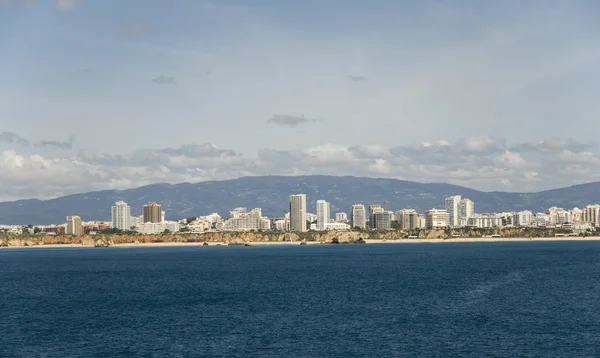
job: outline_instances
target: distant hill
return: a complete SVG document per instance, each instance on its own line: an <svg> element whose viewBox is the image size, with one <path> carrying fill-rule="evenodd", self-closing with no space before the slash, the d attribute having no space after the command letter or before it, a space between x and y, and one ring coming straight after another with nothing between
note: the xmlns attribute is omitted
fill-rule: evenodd
<svg viewBox="0 0 600 358"><path fill-rule="evenodd" d="M315 212L316 200L323 199L331 202L332 214L336 212L348 212L354 203L368 204L373 201L389 200L389 209L414 208L421 212L431 208L443 208L445 196L461 195L475 201L475 212L495 212L524 210L541 211L553 206L568 208L583 207L588 204L600 202L600 182L573 186L565 188L531 193L484 192L449 184L409 182L400 180L354 177L316 176L279 176L245 177L232 180L174 184L156 184L128 190L110 190L71 195L44 201L34 199L0 203L0 224L55 224L64 223L67 215L80 215L83 220L111 220L111 207L117 200L125 200L132 208L132 215L140 215L142 205L150 201L161 203L168 219L179 219L185 217L204 215L217 212L224 216L234 207L262 208L264 216L281 216L289 206L289 195L293 193L307 193L309 212Z"/></svg>

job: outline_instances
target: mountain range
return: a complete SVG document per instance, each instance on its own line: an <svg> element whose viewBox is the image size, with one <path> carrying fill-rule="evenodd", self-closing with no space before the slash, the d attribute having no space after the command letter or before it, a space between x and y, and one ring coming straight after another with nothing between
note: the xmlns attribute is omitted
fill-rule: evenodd
<svg viewBox="0 0 600 358"><path fill-rule="evenodd" d="M389 201L389 210L413 208L421 212L433 208L444 208L444 198L451 195L461 195L475 201L475 212L496 212L530 210L537 212L555 206L567 208L584 207L589 204L600 202L600 182L579 185L533 193L485 192L454 185L437 183L421 183L408 181L346 176L342 177L313 175L309 176L275 176L245 177L231 180L173 184L155 184L127 190L106 190L70 195L48 200L29 199L0 203L0 224L34 224L43 225L64 223L67 215L80 215L84 221L111 220L111 207L116 201L123 200L131 206L133 215L140 215L143 204L152 201L162 204L167 219L172 220L209 214L215 211L227 218L229 210L237 207L262 208L264 216L279 217L289 209L289 194L302 193L307 195L308 212L315 212L316 200L323 199L331 202L331 213L348 212L354 203L367 204L378 201Z"/></svg>

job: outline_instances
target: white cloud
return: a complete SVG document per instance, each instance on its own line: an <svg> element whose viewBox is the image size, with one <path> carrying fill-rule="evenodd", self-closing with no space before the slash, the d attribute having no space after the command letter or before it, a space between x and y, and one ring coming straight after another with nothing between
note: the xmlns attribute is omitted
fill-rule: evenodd
<svg viewBox="0 0 600 358"><path fill-rule="evenodd" d="M512 152L507 150L496 158L496 161L499 165L509 169L517 169L524 168L527 164L523 158L520 153Z"/></svg>
<svg viewBox="0 0 600 358"><path fill-rule="evenodd" d="M68 156L60 155L60 150L53 156L20 153L12 149L3 151L0 163L3 184L0 188L0 199L4 200L35 197L45 198L86 191L106 189L121 189L161 182L173 183L228 179L251 175L303 175L307 174L350 175L393 178L426 182L445 182L485 190L536 191L596 180L600 175L600 158L587 147L575 141L552 142L564 144L548 146L554 150L531 150L531 148L548 147L547 141L509 145L502 139L478 137L462 139L453 143L440 141L430 145L409 145L390 148L377 144L353 145L328 144L293 150L261 149L256 155L239 153L210 144L186 145L176 148L139 150L127 155L96 154L84 151Z"/></svg>

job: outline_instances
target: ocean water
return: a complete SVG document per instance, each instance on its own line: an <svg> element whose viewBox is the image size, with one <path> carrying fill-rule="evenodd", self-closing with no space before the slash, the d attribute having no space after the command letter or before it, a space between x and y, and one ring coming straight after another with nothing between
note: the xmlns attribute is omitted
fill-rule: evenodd
<svg viewBox="0 0 600 358"><path fill-rule="evenodd" d="M600 350L600 242L521 242L517 243L480 243L219 247L36 249L0 250L0 357L411 357L595 357Z"/></svg>

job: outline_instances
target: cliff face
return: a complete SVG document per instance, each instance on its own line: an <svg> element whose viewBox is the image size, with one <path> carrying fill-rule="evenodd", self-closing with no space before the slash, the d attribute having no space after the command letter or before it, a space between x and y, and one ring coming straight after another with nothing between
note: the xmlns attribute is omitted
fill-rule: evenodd
<svg viewBox="0 0 600 358"><path fill-rule="evenodd" d="M504 237L552 237L557 233L569 233L573 231L565 229L511 228L494 229L456 229L448 230L440 229L422 230L411 232L396 231L380 232L337 231L321 232L294 233L266 232L227 232L192 234L142 235L86 235L74 237L70 236L30 235L11 235L0 237L0 246L16 247L58 244L87 245L85 246L143 243L196 242L217 242L227 244L241 244L257 242L281 242L291 240L296 242L305 241L328 243L336 242L343 243L353 243L363 239L386 239L390 240L406 238L410 235L416 236L420 239L446 239L455 237L472 238L482 237L486 235L498 234Z"/></svg>
<svg viewBox="0 0 600 358"><path fill-rule="evenodd" d="M354 242L362 238L369 238L371 235L354 232L299 233L265 233L243 232L224 232L220 233L188 234L148 235L86 235L73 237L69 236L28 236L22 235L8 236L0 241L0 246L16 247L58 244L83 245L87 246L140 243L198 242L217 242L227 244L240 244L256 242L281 242L290 240L298 242L303 240L330 243L335 239L339 242Z"/></svg>

